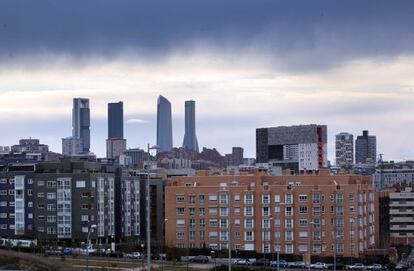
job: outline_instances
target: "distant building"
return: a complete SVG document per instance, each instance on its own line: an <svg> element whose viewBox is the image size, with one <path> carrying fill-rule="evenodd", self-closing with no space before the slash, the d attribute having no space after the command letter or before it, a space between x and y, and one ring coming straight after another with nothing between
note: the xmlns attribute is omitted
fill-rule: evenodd
<svg viewBox="0 0 414 271"><path fill-rule="evenodd" d="M348 133L341 133L336 135L335 139L336 165L340 167L349 167L353 165L354 159L354 144L353 135Z"/></svg>
<svg viewBox="0 0 414 271"><path fill-rule="evenodd" d="M414 232L413 211L414 193L411 187L408 187L401 191L389 193L389 202L390 210L389 208L390 222L390 243L393 245L411 245L414 241Z"/></svg>
<svg viewBox="0 0 414 271"><path fill-rule="evenodd" d="M196 151L197 153L199 150L198 143L196 133L196 127L195 106L195 101L189 100L190 101L185 101L185 133L183 143L183 148Z"/></svg>
<svg viewBox="0 0 414 271"><path fill-rule="evenodd" d="M158 98L157 107L157 144L159 148L156 152L161 152L170 151L173 146L172 125L172 121L171 104L166 98L160 95Z"/></svg>
<svg viewBox="0 0 414 271"><path fill-rule="evenodd" d="M115 138L120 139L124 139L124 135L123 116L123 102L120 102L116 103L108 103L108 139L113 139Z"/></svg>
<svg viewBox="0 0 414 271"><path fill-rule="evenodd" d="M82 153L83 149L82 140L79 138L69 137L65 137L67 138L62 138L62 154L66 156L71 156L76 155Z"/></svg>
<svg viewBox="0 0 414 271"><path fill-rule="evenodd" d="M75 139L80 139L82 146L81 153L90 153L90 118L89 99L85 98L74 98L73 100L72 119L72 123L73 127L72 132L72 137Z"/></svg>
<svg viewBox="0 0 414 271"><path fill-rule="evenodd" d="M39 139L34 139L28 138L30 139L20 139L18 145L15 145L11 146L11 151L14 152L21 152L40 153L44 154L48 153L49 149L48 145L42 144L40 144Z"/></svg>
<svg viewBox="0 0 414 271"><path fill-rule="evenodd" d="M390 161L392 162L384 162L378 165L376 169L374 174L372 175L373 179L373 185L378 189L382 189L399 186L414 186L414 161L396 162Z"/></svg>
<svg viewBox="0 0 414 271"><path fill-rule="evenodd" d="M244 156L243 157L244 149L241 147L233 147L232 150L232 165L237 166L238 166L243 164L243 160Z"/></svg>
<svg viewBox="0 0 414 271"><path fill-rule="evenodd" d="M364 130L362 136L357 136L357 138L355 142L355 161L357 164L359 163L363 164L368 163L375 163L376 161L376 136L369 135L367 130Z"/></svg>
<svg viewBox="0 0 414 271"><path fill-rule="evenodd" d="M117 138L113 138L111 139L107 139L106 144L107 155L106 156L107 158L118 159L120 155L122 155L126 150L126 140L124 139Z"/></svg>
<svg viewBox="0 0 414 271"><path fill-rule="evenodd" d="M144 161L148 157L147 152L144 151L144 150L137 148L133 148L131 149L127 149L124 153L129 159L131 164L135 165L136 164L140 164L142 165Z"/></svg>
<svg viewBox="0 0 414 271"><path fill-rule="evenodd" d="M306 170L316 170L327 167L327 125L309 125L286 126L256 129L256 163L266 163L271 162L275 165L278 164L284 169L289 168L298 172Z"/></svg>
<svg viewBox="0 0 414 271"><path fill-rule="evenodd" d="M0 153L9 153L11 149L10 148L9 146L0 146Z"/></svg>

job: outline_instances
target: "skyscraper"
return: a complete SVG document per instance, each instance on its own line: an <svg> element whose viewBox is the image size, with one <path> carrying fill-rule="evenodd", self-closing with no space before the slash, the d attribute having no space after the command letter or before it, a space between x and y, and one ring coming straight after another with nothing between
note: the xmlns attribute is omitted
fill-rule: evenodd
<svg viewBox="0 0 414 271"><path fill-rule="evenodd" d="M123 114L123 102L119 102L117 103L108 103L108 139L118 138L119 139L123 139L124 137Z"/></svg>
<svg viewBox="0 0 414 271"><path fill-rule="evenodd" d="M90 118L89 99L85 98L73 98L72 121L72 137L75 139L80 139L82 144L82 148L81 153L90 153Z"/></svg>
<svg viewBox="0 0 414 271"><path fill-rule="evenodd" d="M160 95L157 102L157 144L159 148L158 152L170 151L173 145L172 130L172 123L171 104L166 98Z"/></svg>
<svg viewBox="0 0 414 271"><path fill-rule="evenodd" d="M356 163L363 163L361 164L370 163L375 163L376 161L376 136L369 135L367 130L364 130L362 136L357 136L357 138L355 142L355 153L356 153L355 157Z"/></svg>
<svg viewBox="0 0 414 271"><path fill-rule="evenodd" d="M195 111L195 101L191 100L187 101L185 101L185 133L183 143L183 148L196 151L199 152L198 141L197 142L196 132Z"/></svg>
<svg viewBox="0 0 414 271"><path fill-rule="evenodd" d="M353 139L353 135L348 133L341 133L336 135L335 141L336 161L336 165L342 167L352 166L354 160Z"/></svg>
<svg viewBox="0 0 414 271"><path fill-rule="evenodd" d="M108 138L106 142L107 150L107 158L113 158L118 159L119 155L123 154L126 149L126 141L123 137L124 128L123 123L123 102L116 103L108 103Z"/></svg>
<svg viewBox="0 0 414 271"><path fill-rule="evenodd" d="M310 125L286 126L256 129L256 155L257 163L266 163L270 162L275 166L279 166L283 168L288 168L297 172L304 170L317 170L327 166L327 125L320 125L312 124Z"/></svg>

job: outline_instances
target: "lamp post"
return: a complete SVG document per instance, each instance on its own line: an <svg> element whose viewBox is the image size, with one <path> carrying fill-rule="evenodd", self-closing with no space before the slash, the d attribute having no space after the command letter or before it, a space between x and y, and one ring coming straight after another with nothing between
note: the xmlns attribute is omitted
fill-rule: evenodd
<svg viewBox="0 0 414 271"><path fill-rule="evenodd" d="M215 251L213 250L211 250L211 254L214 259L214 271L216 271L216 262Z"/></svg>
<svg viewBox="0 0 414 271"><path fill-rule="evenodd" d="M308 271L312 270L311 269L311 253L312 251L311 246L312 246L311 242L312 234L312 230L311 230L313 225L316 224L312 221L310 221L309 224L310 225L309 228L310 229L309 234L309 258Z"/></svg>
<svg viewBox="0 0 414 271"><path fill-rule="evenodd" d="M97 228L97 225L95 224L93 224L89 226L87 238L87 261L86 266L87 264L87 270L89 270L89 254L90 238L90 234L93 229Z"/></svg>
<svg viewBox="0 0 414 271"><path fill-rule="evenodd" d="M156 145L150 147L150 144L148 144L148 148L147 171L147 182L146 186L147 202L147 270L150 271L151 269L151 232L150 225L151 227L150 218L150 170L149 166L150 162L150 150L156 149L160 148Z"/></svg>
<svg viewBox="0 0 414 271"><path fill-rule="evenodd" d="M161 270L164 270L164 261L163 252L163 248L164 244L162 239L161 241L160 251L161 265ZM169 219L164 219L163 226L163 231L165 228L165 224L168 220Z"/></svg>

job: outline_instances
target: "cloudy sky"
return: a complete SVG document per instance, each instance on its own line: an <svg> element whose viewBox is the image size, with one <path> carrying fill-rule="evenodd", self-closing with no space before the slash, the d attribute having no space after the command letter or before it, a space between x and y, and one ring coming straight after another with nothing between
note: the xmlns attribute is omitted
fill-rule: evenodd
<svg viewBox="0 0 414 271"><path fill-rule="evenodd" d="M255 157L255 128L273 126L315 123L329 125L329 159L334 160L334 134L345 131L358 135L364 128L377 135L378 151L388 160L414 159L413 127L414 119L414 15L414 1L299 1L253 0L97 1L37 1L3 0L0 4L0 145L13 145L20 138L35 137L50 145L52 150L61 152L61 138L71 135L71 109L73 97L90 97L92 124L92 151L102 156L105 152L107 103L122 100L125 108L125 133L129 147L144 147L148 143L155 143L156 98L160 93L172 101L173 115L174 145L181 146L184 133L184 100L193 98L197 103L197 133L200 146L215 147L222 153L229 153L232 146L243 146L248 157Z"/></svg>

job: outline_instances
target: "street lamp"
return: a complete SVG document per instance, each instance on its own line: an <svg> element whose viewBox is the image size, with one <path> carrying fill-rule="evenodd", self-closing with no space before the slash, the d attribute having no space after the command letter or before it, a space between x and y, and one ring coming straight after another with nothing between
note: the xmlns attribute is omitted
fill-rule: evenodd
<svg viewBox="0 0 414 271"><path fill-rule="evenodd" d="M216 271L216 262L215 251L213 250L211 250L211 254L214 259L214 271Z"/></svg>
<svg viewBox="0 0 414 271"><path fill-rule="evenodd" d="M159 146L155 145L151 147L150 148L150 144L148 144L148 148L147 171L147 182L146 186L147 202L147 270L150 271L151 269L151 232L150 225L151 227L150 218L150 170L149 166L150 162L150 150L155 150L159 149Z"/></svg>
<svg viewBox="0 0 414 271"><path fill-rule="evenodd" d="M93 224L89 226L87 238L87 250L86 248L87 254L87 270L89 270L89 254L90 238L90 234L92 230L97 228L97 225L95 224Z"/></svg>
<svg viewBox="0 0 414 271"><path fill-rule="evenodd" d="M161 266L161 270L164 270L164 263L163 252L163 248L164 244L162 240L160 240L161 242L160 250ZM165 228L165 224L168 220L169 219L164 219L163 224L163 231Z"/></svg>
<svg viewBox="0 0 414 271"><path fill-rule="evenodd" d="M309 223L310 227L309 225L310 232L309 233L309 258L308 271L310 271L311 267L310 269L311 263L311 242L312 234L312 230L311 230L313 225L314 225L316 224L312 221L310 221Z"/></svg>

